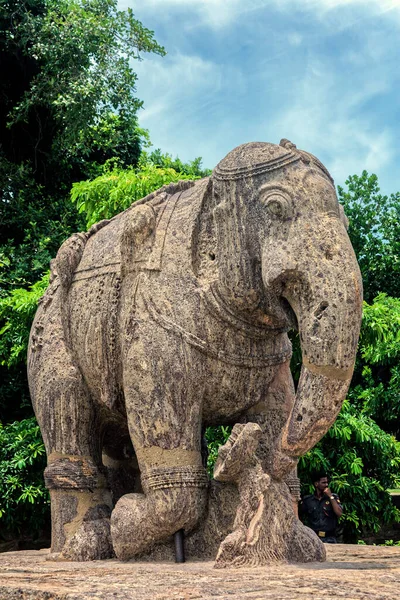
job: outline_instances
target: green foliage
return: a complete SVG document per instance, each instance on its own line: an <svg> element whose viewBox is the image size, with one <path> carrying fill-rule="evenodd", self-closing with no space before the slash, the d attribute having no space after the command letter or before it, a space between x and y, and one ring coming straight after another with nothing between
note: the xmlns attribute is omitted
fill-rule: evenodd
<svg viewBox="0 0 400 600"><path fill-rule="evenodd" d="M390 296L400 297L400 192L388 196L380 194L377 176L363 171L361 176L353 175L346 180L347 190L338 187L339 201L343 204L345 212L349 219L349 235L359 263L362 275L364 288L364 298L370 303L379 293L384 292Z"/></svg>
<svg viewBox="0 0 400 600"><path fill-rule="evenodd" d="M103 163L115 157L121 166L137 165L142 143L148 144L147 133L138 128L136 114L142 103L135 96L136 75L129 61L141 58L142 53L153 52L162 55L166 52L154 39L153 33L135 19L131 10L118 11L116 0L2 0L0 16L0 47L2 59L2 77L0 83L0 136L2 140L0 155L0 255L7 262L8 276L2 276L2 290L15 286L27 287L41 277L63 240L73 232L82 228L83 222L68 199L72 182L100 174Z"/></svg>
<svg viewBox="0 0 400 600"><path fill-rule="evenodd" d="M210 477L214 476L213 475L213 471L215 463L217 458L218 452L220 446L226 443L230 435L232 428L231 426L214 426L212 427L208 427L205 432L205 440L207 444L208 453L207 462L207 469Z"/></svg>
<svg viewBox="0 0 400 600"><path fill-rule="evenodd" d="M3 4L4 49L20 58L16 65L22 71L22 66L29 67L28 78L20 87L19 94L9 106L7 125L11 128L31 122L33 115L41 121L42 138L38 129L36 139L41 144L48 133L50 145L48 149L67 165L72 156L87 156L91 151L91 144L101 123L110 123L110 115L116 115L116 129L132 129L132 123L136 125L136 114L142 103L134 96L137 77L130 65L130 59L141 59L142 52L150 52L162 55L166 52L154 39L153 32L147 29L135 18L130 8L125 11L117 11L117 0L15 0ZM7 99L10 95L6 82L4 86ZM43 160L37 152L38 160Z"/></svg>
<svg viewBox="0 0 400 600"><path fill-rule="evenodd" d="M395 542L392 540L384 540L386 541L382 544L373 544L371 545L386 546L396 546L394 547L400 546L400 541L396 542ZM359 545L367 545L365 541L363 540L358 540L357 543Z"/></svg>
<svg viewBox="0 0 400 600"><path fill-rule="evenodd" d="M59 245L75 230L80 227L80 220L74 208L61 193L49 196L44 187L35 182L33 168L26 164L16 165L2 159L0 153L0 263L0 296L16 287L27 287L37 281L49 267L50 259L54 257Z"/></svg>
<svg viewBox="0 0 400 600"><path fill-rule="evenodd" d="M148 134L137 126L137 112L142 103L136 98L136 75L131 65L149 51L163 56L165 51L155 40L152 32L135 19L131 10L118 11L117 0L0 0L0 42L1 64L0 93L0 292L1 307L0 342L0 418L7 420L30 414L24 353L29 325L33 312L24 299L27 292L33 300L35 289L31 288L48 271L50 259L54 257L61 243L75 231L82 230L86 225L69 198L72 183L102 173L104 164L113 159L122 167L137 166L142 145L148 146Z"/></svg>
<svg viewBox="0 0 400 600"><path fill-rule="evenodd" d="M178 159L173 160L168 154L163 154L158 150L149 155L143 152L137 168L128 169L112 168L93 180L82 181L74 184L72 188L71 197L79 212L85 214L87 227L105 218L110 218L121 211L126 209L135 201L158 189L166 184L183 180L197 179L208 171L201 171L201 159L199 158L189 163L183 163Z"/></svg>
<svg viewBox="0 0 400 600"><path fill-rule="evenodd" d="M137 170L123 170L115 169L91 181L84 181L73 184L71 199L76 205L80 213L86 213L86 226L89 227L100 220L111 217L130 206L135 201L143 197L167 183L179 181L179 179L191 179L185 175L181 176L172 169L161 169L152 165L145 165Z"/></svg>
<svg viewBox="0 0 400 600"><path fill-rule="evenodd" d="M48 285L50 275L46 274L28 290L21 288L14 290L8 295L0 299L0 364L10 367L25 359L26 355L30 329L33 318L37 308L38 301L45 291Z"/></svg>
<svg viewBox="0 0 400 600"><path fill-rule="evenodd" d="M161 168L166 169L170 168L182 175L186 175L193 178L198 177L206 177L210 175L212 171L209 169L202 168L202 160L200 156L187 163L182 162L177 156L174 160L171 155L167 153L162 153L160 149L156 149L149 153L142 151L142 163L148 163Z"/></svg>
<svg viewBox="0 0 400 600"><path fill-rule="evenodd" d="M349 396L353 404L376 421L380 427L400 438L400 298L392 298L380 293L371 305L364 303L363 319L356 370Z"/></svg>
<svg viewBox="0 0 400 600"><path fill-rule="evenodd" d="M0 399L0 421L6 422L14 418L30 416L32 412L26 376L26 358L30 327L37 308L38 300L43 294L48 284L49 277L47 273L38 281L27 289L23 288L18 288L0 297L0 374L2 381Z"/></svg>
<svg viewBox="0 0 400 600"><path fill-rule="evenodd" d="M8 263L8 277L2 277L2 287L27 286L35 282L48 268L49 260L66 237L84 225L68 198L72 182L98 175L103 164L112 158L117 159L120 166L137 165L142 143L148 144L147 133L138 128L136 114L142 103L135 96L136 77L129 60L140 59L143 52L166 53L156 42L152 33L133 17L132 10L118 11L116 0L2 0L0 16L0 45L2 65L2 77L0 83L0 136L2 141L0 153L0 253Z"/></svg>
<svg viewBox="0 0 400 600"><path fill-rule="evenodd" d="M370 364L386 364L399 361L400 357L400 298L393 298L381 293L376 297L371 305L364 302L363 313L363 325L360 338L360 351L363 359Z"/></svg>
<svg viewBox="0 0 400 600"><path fill-rule="evenodd" d="M0 424L0 533L3 537L12 535L16 536L22 533L38 536L47 525L49 520L49 498L43 482L43 471L46 465L45 450L36 420L32 418L4 426Z"/></svg>
<svg viewBox="0 0 400 600"><path fill-rule="evenodd" d="M313 493L313 475L316 471L325 470L331 477L331 489L339 495L345 510L341 519L344 529L345 541L354 541L365 532L377 532L382 524L395 520L400 522L400 512L393 506L387 489L398 484L400 480L400 443L392 436L381 429L370 416L362 412L346 400L337 420L322 440L299 461L299 473L303 486L303 493Z"/></svg>

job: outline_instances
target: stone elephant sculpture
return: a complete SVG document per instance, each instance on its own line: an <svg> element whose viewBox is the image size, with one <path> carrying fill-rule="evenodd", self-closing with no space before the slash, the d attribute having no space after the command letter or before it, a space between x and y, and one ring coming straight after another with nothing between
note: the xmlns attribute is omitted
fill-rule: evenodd
<svg viewBox="0 0 400 600"><path fill-rule="evenodd" d="M28 361L30 392L49 460L44 476L51 495L53 557L83 561L116 555L124 559L139 555L180 529L193 530L206 510L208 481L201 454L202 434L204 426L253 421L263 430L258 451L263 470L274 482L281 482L296 468L297 459L315 444L335 421L352 377L362 312L362 285L358 265L346 231L346 224L329 172L315 157L283 139L280 144L248 143L233 150L218 165L209 178L165 186L108 221L99 222L86 233L75 234L63 244L51 266L51 283L39 306L31 331ZM295 392L289 367L291 346L287 333L292 326L299 329L303 360L301 379Z"/></svg>

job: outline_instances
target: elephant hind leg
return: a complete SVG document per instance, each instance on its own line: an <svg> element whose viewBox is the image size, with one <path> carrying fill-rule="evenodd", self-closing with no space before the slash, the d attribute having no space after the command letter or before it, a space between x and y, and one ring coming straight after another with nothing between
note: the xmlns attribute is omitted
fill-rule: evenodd
<svg viewBox="0 0 400 600"><path fill-rule="evenodd" d="M113 552L110 533L110 518L112 507L111 494L101 469L90 457L79 455L62 455L55 459L53 454L44 473L46 485L50 492L52 529L51 558L64 560L81 561L108 558L113 557Z"/></svg>
<svg viewBox="0 0 400 600"><path fill-rule="evenodd" d="M63 418L69 421L70 428L68 434L60 435L55 432L44 432L48 454L48 463L44 473L46 486L50 490L52 526L52 556L64 560L83 561L113 557L113 552L110 533L110 518L112 507L111 494L100 457L101 424L96 417L94 408L91 404L91 400L77 379L73 382L64 380L62 394L48 390L47 400L53 400L53 406L55 421ZM68 411L67 416L60 411Z"/></svg>
<svg viewBox="0 0 400 600"><path fill-rule="evenodd" d="M111 496L106 481L101 461L101 447L102 425L98 409L92 399L79 369L74 362L66 345L60 314L59 298L55 295L53 301L47 308L47 321L41 329L41 344L35 349L31 343L29 361L29 379L31 394L36 416L40 426L47 453L47 467L45 471L45 483L50 492L52 524L52 556L72 560L89 560L113 556L109 527L109 517L112 509Z"/></svg>

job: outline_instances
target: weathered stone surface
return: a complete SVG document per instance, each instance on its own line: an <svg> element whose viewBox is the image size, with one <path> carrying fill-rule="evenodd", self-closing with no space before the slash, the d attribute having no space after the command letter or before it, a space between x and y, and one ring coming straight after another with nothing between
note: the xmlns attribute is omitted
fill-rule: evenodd
<svg viewBox="0 0 400 600"><path fill-rule="evenodd" d="M293 507L285 482L286 478L295 494L297 458L313 446L327 430L338 414L352 375L361 318L362 290L360 275L329 172L316 158L283 139L280 144L248 143L233 150L218 165L210 178L166 186L110 220L98 223L87 232L74 235L63 244L51 266L51 283L37 311L31 333L28 362L31 396L49 458L45 475L52 501L52 554L55 559L88 560L116 555L123 559L155 553L179 528L186 530L188 550L196 535L204 558L216 549L211 526L220 527L201 456L202 428L211 424L257 423L262 431L257 452L263 474L271 480L268 497L271 522L283 524ZM298 561L316 557L300 526L282 527L280 538L285 547L293 547ZM289 368L291 347L286 331L298 323L303 354L302 374L296 394ZM282 553L269 545L276 535L267 535L268 523L262 524L264 556Z"/></svg>
<svg viewBox="0 0 400 600"><path fill-rule="evenodd" d="M268 567L215 570L212 563L188 563L181 565L170 563L125 563L115 560L99 561L88 563L56 563L44 560L48 551L29 551L0 554L0 600L182 600L270 599L275 600L331 600L341 598L348 600L393 600L398 598L400 582L400 548L344 545L327 545L327 561L323 563L310 563L302 565L273 565Z"/></svg>
<svg viewBox="0 0 400 600"><path fill-rule="evenodd" d="M214 479L224 482L234 482L238 488L239 498L233 529L222 542L217 553L215 567L220 568L231 566L257 566L282 561L299 561L308 562L325 560L326 553L324 545L313 532L299 521L290 504L289 491L285 483L272 480L264 471L256 453L263 431L256 423L235 424L227 444L220 447L214 470Z"/></svg>

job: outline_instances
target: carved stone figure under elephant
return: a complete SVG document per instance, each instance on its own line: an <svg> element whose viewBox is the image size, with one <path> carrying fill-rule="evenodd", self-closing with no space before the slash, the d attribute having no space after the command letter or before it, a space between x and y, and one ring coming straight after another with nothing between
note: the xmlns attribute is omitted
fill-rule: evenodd
<svg viewBox="0 0 400 600"><path fill-rule="evenodd" d="M279 559L308 560L324 558L320 541L295 518L286 520L294 512L285 480L294 476L297 460L320 439L337 417L351 380L361 320L362 287L359 269L346 230L346 219L338 203L333 182L326 168L313 156L284 139L280 144L248 143L233 150L218 165L209 178L165 186L108 221L99 222L86 233L75 234L63 244L51 266L51 283L41 302L32 327L28 360L30 391L49 459L44 478L51 494L53 559L88 560L116 556L123 559L141 556L180 530L193 531L207 520L209 483L201 456L202 432L207 425L255 422L262 430L257 436L257 465L252 466L261 482L255 497L269 493L269 518L275 514L273 543L280 546ZM291 346L287 333L292 326L299 329L303 360L301 378L295 392L290 369ZM268 547L268 524L261 527ZM282 518L281 534L275 525Z"/></svg>

